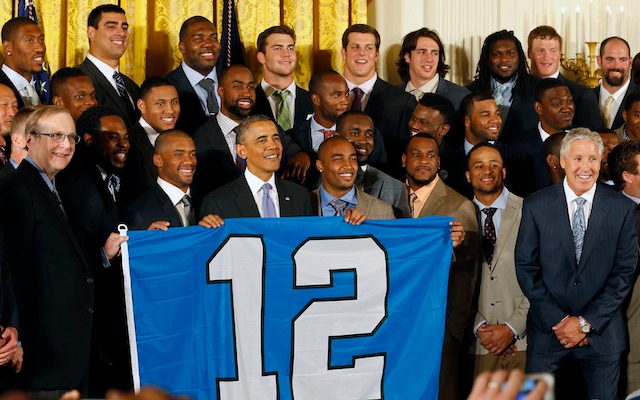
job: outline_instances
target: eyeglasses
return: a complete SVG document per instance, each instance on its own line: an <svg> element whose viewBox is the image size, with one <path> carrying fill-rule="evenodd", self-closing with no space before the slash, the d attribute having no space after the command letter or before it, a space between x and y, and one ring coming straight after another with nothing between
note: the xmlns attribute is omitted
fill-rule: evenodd
<svg viewBox="0 0 640 400"><path fill-rule="evenodd" d="M81 137L75 133L66 134L58 133L44 133L32 132L32 134L46 136L50 138L55 142L62 142L66 139L69 139L69 141L75 143L73 144L77 144L81 141Z"/></svg>

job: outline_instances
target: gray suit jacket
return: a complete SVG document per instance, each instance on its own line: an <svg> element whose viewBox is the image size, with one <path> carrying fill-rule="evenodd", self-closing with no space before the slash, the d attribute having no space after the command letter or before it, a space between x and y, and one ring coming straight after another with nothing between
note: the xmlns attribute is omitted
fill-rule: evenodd
<svg viewBox="0 0 640 400"><path fill-rule="evenodd" d="M452 336L461 342L464 336L466 325L470 318L471 307L477 280L480 256L480 238L475 206L472 202L446 185L440 178L419 214L419 217L436 216L450 216L461 222L465 231L464 241L455 250L455 260L452 264L449 275L449 285L447 305L446 326Z"/></svg>
<svg viewBox="0 0 640 400"><path fill-rule="evenodd" d="M408 197L406 185L402 182L381 171L376 168L369 165L365 173L359 167L357 181L357 187L364 192L393 206L394 214L396 218L402 218L411 217L408 201Z"/></svg>
<svg viewBox="0 0 640 400"><path fill-rule="evenodd" d="M495 246L492 263L490 267L483 258L478 304L475 314L474 327L484 320L491 324L506 322L518 332L520 338L515 342L519 352L526 349L526 320L529 307L529 302L522 292L518 283L515 270L515 248L522 212L523 199L509 192L507 206L503 212ZM489 354L487 350L481 345L479 340L475 340L470 349L471 353L481 355ZM482 221L478 212L478 222Z"/></svg>
<svg viewBox="0 0 640 400"><path fill-rule="evenodd" d="M370 220L386 220L395 219L392 206L356 188L356 194L357 204L355 208L361 211ZM322 216L322 207L320 201L319 188L311 191L311 199L314 215Z"/></svg>

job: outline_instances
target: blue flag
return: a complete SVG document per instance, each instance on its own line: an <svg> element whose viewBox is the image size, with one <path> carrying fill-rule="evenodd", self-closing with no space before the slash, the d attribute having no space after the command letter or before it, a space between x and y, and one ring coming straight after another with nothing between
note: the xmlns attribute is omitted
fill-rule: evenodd
<svg viewBox="0 0 640 400"><path fill-rule="evenodd" d="M224 0L224 4L222 24L221 45L221 49L217 64L218 73L235 64L239 64L244 65L244 59L243 46L240 38L234 0Z"/></svg>
<svg viewBox="0 0 640 400"><path fill-rule="evenodd" d="M43 64L43 71L33 75L36 90L43 104L51 104L50 83L49 75L45 64ZM26 17L38 23L37 14L33 0L18 0L18 17Z"/></svg>
<svg viewBox="0 0 640 400"><path fill-rule="evenodd" d="M201 399L436 399L444 328L448 275L452 250L448 221L452 218L437 217L388 221L368 221L359 226L351 226L338 217L304 217L272 219L227 219L220 229L207 229L200 227L174 228L167 231L133 231L123 253L129 324L135 386L157 385L173 393Z"/></svg>

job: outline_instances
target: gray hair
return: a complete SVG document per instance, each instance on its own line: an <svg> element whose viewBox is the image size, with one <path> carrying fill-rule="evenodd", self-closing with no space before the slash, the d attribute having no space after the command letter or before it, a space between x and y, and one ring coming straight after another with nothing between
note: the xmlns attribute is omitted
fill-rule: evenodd
<svg viewBox="0 0 640 400"><path fill-rule="evenodd" d="M569 151L570 147L572 143L578 140L592 140L597 146L601 156L604 152L604 144L600 135L596 132L591 131L590 129L581 127L572 129L567 133L562 141L560 150L560 154L561 158L565 159Z"/></svg>

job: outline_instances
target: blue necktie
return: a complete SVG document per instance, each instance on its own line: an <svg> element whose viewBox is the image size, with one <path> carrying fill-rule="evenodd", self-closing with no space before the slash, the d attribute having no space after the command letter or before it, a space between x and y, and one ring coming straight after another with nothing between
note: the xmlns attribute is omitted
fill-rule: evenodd
<svg viewBox="0 0 640 400"><path fill-rule="evenodd" d="M579 263L583 247L584 237L586 229L585 226L584 211L583 207L586 200L580 196L575 199L576 209L573 216L572 230L576 256L576 261Z"/></svg>
<svg viewBox="0 0 640 400"><path fill-rule="evenodd" d="M130 109L134 109L132 106L131 100L127 91L126 88L124 80L122 76L119 72L115 71L113 75L113 78L116 84L117 89L118 93L120 96Z"/></svg>
<svg viewBox="0 0 640 400"><path fill-rule="evenodd" d="M334 199L330 201L330 205L335 209L335 216L343 216L346 209L348 205L348 202L344 200L340 199Z"/></svg>
<svg viewBox="0 0 640 400"><path fill-rule="evenodd" d="M262 187L262 209L263 213L262 218L277 218L277 214L276 211L275 206L269 195L270 189L273 187L269 183L265 183Z"/></svg>

